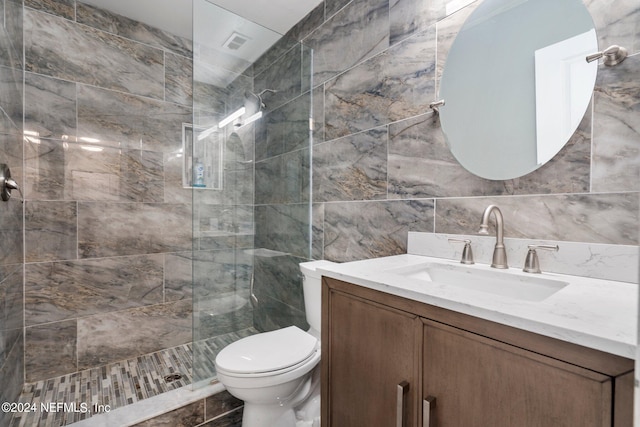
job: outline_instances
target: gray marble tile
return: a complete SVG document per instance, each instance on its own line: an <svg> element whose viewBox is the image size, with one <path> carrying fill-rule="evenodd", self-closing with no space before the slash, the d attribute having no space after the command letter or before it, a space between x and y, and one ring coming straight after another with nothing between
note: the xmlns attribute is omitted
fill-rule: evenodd
<svg viewBox="0 0 640 427"><path fill-rule="evenodd" d="M457 161L448 148L440 128L438 117L430 113L389 125L389 198L399 198L403 199L416 198L548 193L579 192L587 192L589 188L590 166L590 115L585 118L574 136L563 150L552 160L537 171L516 179L501 181L487 180L476 176L465 170Z"/></svg>
<svg viewBox="0 0 640 427"><path fill-rule="evenodd" d="M439 20L446 16L445 0L437 0L426 2L418 0L390 0L390 46L407 38L416 33L424 30L433 25Z"/></svg>
<svg viewBox="0 0 640 427"><path fill-rule="evenodd" d="M121 171L123 171L124 180L121 180L121 199L143 202L164 202L164 186L163 153L159 152L142 150L141 151L129 152L123 149L123 155L120 160L126 160L121 163Z"/></svg>
<svg viewBox="0 0 640 427"><path fill-rule="evenodd" d="M3 0L4 10L4 23L3 30L0 36L0 66L12 68L19 70L23 70L23 57L22 53L23 39L23 11L22 2L17 0Z"/></svg>
<svg viewBox="0 0 640 427"><path fill-rule="evenodd" d="M20 52L23 41L23 26L24 2L21 0L4 0L4 28L13 45L17 48L18 52ZM20 59L20 63L22 63L22 59Z"/></svg>
<svg viewBox="0 0 640 427"><path fill-rule="evenodd" d="M351 0L324 0L325 10L325 14L326 18L331 17L347 5L353 1Z"/></svg>
<svg viewBox="0 0 640 427"><path fill-rule="evenodd" d="M407 231L414 231L432 232L434 225L434 201L429 199L422 200L400 201L358 202L325 203L324 235L324 259L341 262L387 256L406 253L407 245Z"/></svg>
<svg viewBox="0 0 640 427"><path fill-rule="evenodd" d="M421 114L428 110L429 103L433 101L435 93L435 26L412 37L355 67L325 84L325 131L327 140L369 129L395 121Z"/></svg>
<svg viewBox="0 0 640 427"><path fill-rule="evenodd" d="M0 282L0 367L9 362L11 351L18 342L22 340L22 332L24 324L22 311L23 299L23 274L19 264L8 268L3 268L3 276Z"/></svg>
<svg viewBox="0 0 640 427"><path fill-rule="evenodd" d="M187 405L140 423L134 424L133 427L160 427L164 426L171 427L186 427L199 425L205 421L205 400L199 400Z"/></svg>
<svg viewBox="0 0 640 427"><path fill-rule="evenodd" d="M184 105L191 106L193 102L193 59L182 56L166 53L165 56L165 101L172 102Z"/></svg>
<svg viewBox="0 0 640 427"><path fill-rule="evenodd" d="M162 152L177 151L182 148L182 122L190 123L192 115L191 109L187 107L128 94L82 85L78 85L78 137L92 138L100 140L100 145L122 148L134 148Z"/></svg>
<svg viewBox="0 0 640 427"><path fill-rule="evenodd" d="M164 153L164 164L163 168L164 172L164 202L168 203L191 204L193 200L194 194L190 188L183 187L183 171L184 159L182 153L170 153ZM213 192L209 191L208 193L218 195L220 192Z"/></svg>
<svg viewBox="0 0 640 427"><path fill-rule="evenodd" d="M161 50L119 37L42 12L26 9L24 30L26 70L33 72L59 78L160 99L164 98L164 58Z"/></svg>
<svg viewBox="0 0 640 427"><path fill-rule="evenodd" d="M182 251L191 249L191 207L186 205L124 203L96 202L80 202L78 208L78 242L80 258L86 258L153 253Z"/></svg>
<svg viewBox="0 0 640 427"><path fill-rule="evenodd" d="M76 85L73 83L31 73L25 73L25 86L24 127L30 137L32 132L37 133L33 138L46 138L61 139L67 137L75 137L76 133Z"/></svg>
<svg viewBox="0 0 640 427"><path fill-rule="evenodd" d="M361 200L384 199L387 194L387 127L382 127L365 132L352 135L320 144L314 145L313 162L313 187L314 201Z"/></svg>
<svg viewBox="0 0 640 427"><path fill-rule="evenodd" d="M263 115L263 119L255 122L255 155L256 161L264 160L284 153L284 139L275 136L278 135L276 126L278 125L276 121L271 118L271 114Z"/></svg>
<svg viewBox="0 0 640 427"><path fill-rule="evenodd" d="M261 119L261 123L257 126L256 155L257 159L260 160L273 156L298 149L308 147L310 143L309 128L309 119L311 116L311 97L309 92L294 99L275 110L268 113Z"/></svg>
<svg viewBox="0 0 640 427"><path fill-rule="evenodd" d="M245 407L241 407L221 417L211 420L206 423L201 426L203 427L241 427L243 418L243 408Z"/></svg>
<svg viewBox="0 0 640 427"><path fill-rule="evenodd" d="M207 417L209 419L217 417L245 405L243 401L233 396L226 391L223 391L205 399L205 405Z"/></svg>
<svg viewBox="0 0 640 427"><path fill-rule="evenodd" d="M209 309L194 312L193 319L193 328L194 340L201 340L210 338L222 334L231 333L253 327L253 309L249 301L248 292L241 298L237 294L232 297L234 301L232 307L228 307L229 302L223 299L220 304L216 305Z"/></svg>
<svg viewBox="0 0 640 427"><path fill-rule="evenodd" d="M265 72L273 77L276 74L270 68L274 67L279 70L282 66L282 64L278 65L281 58L286 55L291 54L290 50L298 48L298 52L300 52L299 47L300 45L297 39L284 35L277 41L253 63L252 72L251 74L246 74L256 77ZM300 75L296 76L296 80L300 78Z"/></svg>
<svg viewBox="0 0 640 427"><path fill-rule="evenodd" d="M256 230L255 243L255 247L269 249L286 253L303 258L310 258L309 213L310 206L307 202L302 204L278 205L272 205L256 206L255 211Z"/></svg>
<svg viewBox="0 0 640 427"><path fill-rule="evenodd" d="M640 200L639 193L613 193L611 194L576 194L529 197L476 198L458 199L439 199L437 203L435 232L440 233L467 234L477 234L479 223L485 208L492 203L498 205L504 216L504 232L507 237L542 239L565 241L638 245L637 225L640 218L638 211Z"/></svg>
<svg viewBox="0 0 640 427"><path fill-rule="evenodd" d="M193 279L193 275L192 252L179 252L181 253L164 254L164 295L166 302L192 298L193 292L192 292L194 284Z"/></svg>
<svg viewBox="0 0 640 427"><path fill-rule="evenodd" d="M96 315L78 319L78 368L82 369L132 357L190 342L192 338L192 326L191 301L187 300Z"/></svg>
<svg viewBox="0 0 640 427"><path fill-rule="evenodd" d="M2 226L0 229L0 239L3 243L0 247L0 265L3 266L22 263L24 246L23 241L24 222L23 217L23 205L19 199L19 195L14 191L11 199L7 202L2 202L2 209L0 209L0 222ZM21 176L18 168L11 168L12 172L17 179Z"/></svg>
<svg viewBox="0 0 640 427"><path fill-rule="evenodd" d="M324 85L321 85L313 90L312 95L313 99L312 103L313 113L312 111L313 119L313 133L312 131L313 144L324 142L326 140L324 122L324 111L325 107L324 100Z"/></svg>
<svg viewBox="0 0 640 427"><path fill-rule="evenodd" d="M254 230L253 222L253 209L252 205L223 205L217 204L199 203L197 207L197 214L198 218L194 230L194 234L202 239L209 237L216 237L235 236L245 234L253 234Z"/></svg>
<svg viewBox="0 0 640 427"><path fill-rule="evenodd" d="M268 92L262 95L263 101L268 112L279 107L289 101L299 96L308 89L308 83L303 81L305 77L305 65L302 59L310 59L303 55L302 44L296 43L279 58L254 77L254 92L259 93L265 89L275 90L276 93Z"/></svg>
<svg viewBox="0 0 640 427"><path fill-rule="evenodd" d="M216 307L227 307L238 308L245 305L250 285L250 277L253 270L253 257L241 249L236 250L228 249L229 250L199 251L193 253L193 306L198 311L209 310ZM226 309L223 311L234 311Z"/></svg>
<svg viewBox="0 0 640 427"><path fill-rule="evenodd" d="M309 172L310 154L308 148L291 152L256 163L255 168L256 179L255 198L255 204L300 203L308 201L310 196L309 191L309 185L310 177Z"/></svg>
<svg viewBox="0 0 640 427"><path fill-rule="evenodd" d="M233 204L252 204L254 200L255 183L254 180L254 172L253 168L246 168L234 170L226 169L223 177L224 183L224 187L222 196L224 204L228 205Z"/></svg>
<svg viewBox="0 0 640 427"><path fill-rule="evenodd" d="M77 335L77 321L74 319L66 321L28 327L26 328L25 345L25 360L26 382L33 382L77 371L76 345Z"/></svg>
<svg viewBox="0 0 640 427"><path fill-rule="evenodd" d="M16 129L20 129L22 125L23 93L22 77L23 71L17 68L0 67L0 109L4 116L3 120L7 120L10 122L2 125L4 131Z"/></svg>
<svg viewBox="0 0 640 427"><path fill-rule="evenodd" d="M30 262L77 259L77 202L51 201L26 201L25 206L25 261Z"/></svg>
<svg viewBox="0 0 640 427"><path fill-rule="evenodd" d="M636 53L640 52L640 8L636 0L617 0L613 3L602 0L583 0L594 21L595 26L598 37L598 45L602 49L615 44L627 48L630 53Z"/></svg>
<svg viewBox="0 0 640 427"><path fill-rule="evenodd" d="M25 167L25 180L23 184L23 192L28 200L65 200L65 159L67 152L64 147L64 142L59 140L37 139L27 138L24 144L24 149L25 157L24 161Z"/></svg>
<svg viewBox="0 0 640 427"><path fill-rule="evenodd" d="M197 220L194 224L194 237L198 238L199 249L231 249L235 248L237 234L240 234L238 215L238 206L217 204L199 203L196 208Z"/></svg>
<svg viewBox="0 0 640 427"><path fill-rule="evenodd" d="M229 96L229 92L226 88L222 88L196 79L195 74L200 66L199 62L194 62L193 67L194 67L193 71L194 75L193 80L193 106L196 111L204 111L214 114L215 124L224 118L227 111L226 103ZM205 125L210 123L199 121L195 121L196 124Z"/></svg>
<svg viewBox="0 0 640 427"><path fill-rule="evenodd" d="M321 1L311 12L294 25L294 27L289 30L286 35L290 38L296 40L301 41L307 37L312 32L324 22L325 14L325 4Z"/></svg>
<svg viewBox="0 0 640 427"><path fill-rule="evenodd" d="M595 106L594 113L592 171L592 192L640 191L640 148L638 142L640 138L640 86L637 79L640 74L640 55L627 59L616 67L599 66L594 101Z"/></svg>
<svg viewBox="0 0 640 427"><path fill-rule="evenodd" d="M75 8L76 0L24 0L24 6L43 11L48 13L66 18L70 20L75 20Z"/></svg>
<svg viewBox="0 0 640 427"><path fill-rule="evenodd" d="M307 261L309 259L292 256L284 253L282 256L272 256L266 257L254 256L254 291L259 300L265 297L270 297L303 312L305 311L302 281L302 276L300 272L299 263Z"/></svg>
<svg viewBox="0 0 640 427"><path fill-rule="evenodd" d="M305 39L305 45L311 47L314 51L314 87L326 81L363 60L374 56L389 46L389 0L354 0L327 21Z"/></svg>
<svg viewBox="0 0 640 427"><path fill-rule="evenodd" d="M254 308L254 323L256 328L261 331L270 331L294 325L303 330L308 330L309 328L304 311L299 310L271 297L265 296L260 300L258 305Z"/></svg>
<svg viewBox="0 0 640 427"><path fill-rule="evenodd" d="M27 264L25 282L25 314L27 325L33 325L62 320L154 304L163 302L163 255L145 255L88 260Z"/></svg>
<svg viewBox="0 0 640 427"><path fill-rule="evenodd" d="M102 200L119 201L164 202L164 184L163 153L158 152L112 148L89 143L77 143L42 139L37 142L29 140L26 152L27 178L25 185L27 197L31 199Z"/></svg>
<svg viewBox="0 0 640 427"><path fill-rule="evenodd" d="M0 364L0 382L4 385L0 389L0 401L5 402L17 402L24 384L24 337L21 332L18 339L10 350L3 364ZM2 411L0 414L0 425L6 426L10 425L10 420L12 416L12 412L6 412Z"/></svg>
<svg viewBox="0 0 640 427"><path fill-rule="evenodd" d="M77 22L126 38L159 48L168 50L186 57L192 57L192 41L172 34L131 19L125 16L116 14L101 8L79 2L76 5Z"/></svg>
<svg viewBox="0 0 640 427"><path fill-rule="evenodd" d="M324 259L324 221L325 203L313 203L312 208L312 254L310 258L320 260Z"/></svg>

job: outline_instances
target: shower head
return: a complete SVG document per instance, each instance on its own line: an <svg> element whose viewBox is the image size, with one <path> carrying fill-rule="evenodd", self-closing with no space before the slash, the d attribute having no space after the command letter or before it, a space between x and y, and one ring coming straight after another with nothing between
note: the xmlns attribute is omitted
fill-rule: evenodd
<svg viewBox="0 0 640 427"><path fill-rule="evenodd" d="M256 93L250 91L246 91L245 94L245 99L255 98L258 102L257 107L258 105L257 111L261 111L265 109L266 109L266 105L263 100L263 95L266 93L273 93L273 94L277 93L277 90L269 89L263 89L263 90L256 94Z"/></svg>

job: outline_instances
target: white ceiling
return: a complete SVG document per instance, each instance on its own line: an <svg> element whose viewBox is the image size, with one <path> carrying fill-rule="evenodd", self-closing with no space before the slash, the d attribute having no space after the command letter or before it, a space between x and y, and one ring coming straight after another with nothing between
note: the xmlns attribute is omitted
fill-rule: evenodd
<svg viewBox="0 0 640 427"><path fill-rule="evenodd" d="M81 0L85 3L99 7L164 30L176 35L192 39L192 0ZM284 34L319 4L322 0L207 0L238 15L279 33Z"/></svg>

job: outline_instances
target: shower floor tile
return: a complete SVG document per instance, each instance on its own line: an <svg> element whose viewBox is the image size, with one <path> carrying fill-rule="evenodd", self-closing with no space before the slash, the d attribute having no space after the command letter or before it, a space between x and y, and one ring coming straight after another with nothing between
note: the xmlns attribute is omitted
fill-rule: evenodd
<svg viewBox="0 0 640 427"><path fill-rule="evenodd" d="M189 384L193 381L193 347L191 343L99 367L41 381L25 384L19 400L20 405L29 405L29 411L14 414L10 427L61 427L88 418L95 413L103 412L106 405L111 410L128 405ZM252 328L238 332L208 339L196 343L196 358L201 359L203 355L212 356L211 360L205 357L206 363L198 363L196 380L215 376L215 369L213 363L215 356L225 345L238 339L259 332ZM179 374L180 378L170 376Z"/></svg>

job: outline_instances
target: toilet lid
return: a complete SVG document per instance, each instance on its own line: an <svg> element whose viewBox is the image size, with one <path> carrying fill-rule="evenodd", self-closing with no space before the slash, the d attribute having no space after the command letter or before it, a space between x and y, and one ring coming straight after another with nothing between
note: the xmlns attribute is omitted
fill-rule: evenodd
<svg viewBox="0 0 640 427"><path fill-rule="evenodd" d="M310 357L315 351L317 344L317 339L311 335L294 326L278 330L258 334L241 339L227 346L217 355L215 363L219 367L228 372L235 373L260 373L279 370L296 364Z"/></svg>

